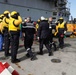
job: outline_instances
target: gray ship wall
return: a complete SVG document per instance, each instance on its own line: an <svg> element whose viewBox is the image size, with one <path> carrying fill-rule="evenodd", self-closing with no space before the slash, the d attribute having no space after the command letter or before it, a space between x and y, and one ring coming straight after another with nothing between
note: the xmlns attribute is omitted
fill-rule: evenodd
<svg viewBox="0 0 76 75"><path fill-rule="evenodd" d="M42 16L47 17L47 18L54 15L52 15L53 11L56 11L54 7L54 6L53 2L48 2L41 0L30 0L32 1L28 0L23 0L25 1L19 0L0 0L0 14L4 12L5 10L9 10L10 12L14 11L14 10L19 12L20 13L22 18L24 19L24 18L29 16L33 18L32 19L36 21L37 20ZM60 18L56 16L55 16L55 17ZM6 2L5 3L5 1L6 1ZM67 18L66 17L66 19L67 19Z"/></svg>

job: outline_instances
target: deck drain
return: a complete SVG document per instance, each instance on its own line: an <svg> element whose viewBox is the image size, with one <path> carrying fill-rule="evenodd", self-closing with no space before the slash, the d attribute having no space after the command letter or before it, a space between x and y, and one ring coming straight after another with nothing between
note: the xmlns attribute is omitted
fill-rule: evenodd
<svg viewBox="0 0 76 75"><path fill-rule="evenodd" d="M52 59L51 61L54 63L60 63L62 61L59 59Z"/></svg>

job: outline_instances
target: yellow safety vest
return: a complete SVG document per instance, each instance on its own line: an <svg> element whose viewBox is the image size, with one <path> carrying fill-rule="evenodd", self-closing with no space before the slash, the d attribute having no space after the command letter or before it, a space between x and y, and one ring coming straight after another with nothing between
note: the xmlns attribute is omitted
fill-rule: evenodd
<svg viewBox="0 0 76 75"><path fill-rule="evenodd" d="M61 25L59 22L58 27L59 28L64 28L64 26L65 22L64 21Z"/></svg>
<svg viewBox="0 0 76 75"><path fill-rule="evenodd" d="M60 28L64 28L64 26L65 22L64 21L61 25L60 22L56 27L56 31L54 35L56 36L58 32L59 27Z"/></svg>
<svg viewBox="0 0 76 75"><path fill-rule="evenodd" d="M39 26L38 22L36 25L36 32L38 30Z"/></svg>
<svg viewBox="0 0 76 75"><path fill-rule="evenodd" d="M0 22L0 31L1 33L3 29L2 26L2 22Z"/></svg>
<svg viewBox="0 0 76 75"><path fill-rule="evenodd" d="M9 23L10 19L9 19L5 17L4 16L3 23L3 27L7 27L8 28L9 27Z"/></svg>
<svg viewBox="0 0 76 75"><path fill-rule="evenodd" d="M11 18L10 17L9 27L9 31L15 31L20 30L20 26L18 26L20 25L16 26L14 24L15 19Z"/></svg>
<svg viewBox="0 0 76 75"><path fill-rule="evenodd" d="M3 25L3 21L4 20L0 19L0 32L3 33L3 28L4 30Z"/></svg>

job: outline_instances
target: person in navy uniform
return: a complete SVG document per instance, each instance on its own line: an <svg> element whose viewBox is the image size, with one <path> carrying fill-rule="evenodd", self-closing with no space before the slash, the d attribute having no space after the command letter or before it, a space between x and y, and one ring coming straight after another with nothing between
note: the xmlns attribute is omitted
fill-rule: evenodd
<svg viewBox="0 0 76 75"><path fill-rule="evenodd" d="M11 47L11 62L14 63L20 62L19 58L18 60L17 58L17 54L19 46L19 42L20 30L20 24L22 23L22 19L19 13L20 12L14 11L12 11L10 15L9 27L9 31L11 44L10 43Z"/></svg>
<svg viewBox="0 0 76 75"><path fill-rule="evenodd" d="M32 51L32 47L34 38L34 35L36 31L35 30L34 24L31 20L31 17L27 17L27 19L24 19L27 21L23 23L22 27L22 31L24 35L24 44L26 51L27 49L27 54L26 55L27 57L31 57L31 60L34 60L36 56L35 55Z"/></svg>
<svg viewBox="0 0 76 75"><path fill-rule="evenodd" d="M52 17L50 17L49 20L49 27L50 33L49 40L51 49L53 44L54 50L55 52L57 50L56 45L53 39L54 37L55 29L55 25L53 25L52 21Z"/></svg>
<svg viewBox="0 0 76 75"><path fill-rule="evenodd" d="M41 15L41 20L38 31L38 34L39 46L40 51L38 52L37 53L37 54L42 55L43 55L43 45L45 45L48 50L49 54L49 56L53 55L53 53L50 47L49 42L49 38L50 34L49 29L49 24L47 20L42 16Z"/></svg>
<svg viewBox="0 0 76 75"><path fill-rule="evenodd" d="M54 34L58 36L59 45L59 49L60 47L62 49L64 46L64 36L67 30L67 28L66 23L62 17L60 19L59 17L59 22L57 26L56 27L56 34Z"/></svg>
<svg viewBox="0 0 76 75"><path fill-rule="evenodd" d="M4 41L4 48L5 52L4 53L5 57L11 56L10 52L9 51L10 42L9 37L9 29L8 31L9 26L10 16L9 17L10 13L7 9L6 11L4 11L3 26L4 31L3 29Z"/></svg>

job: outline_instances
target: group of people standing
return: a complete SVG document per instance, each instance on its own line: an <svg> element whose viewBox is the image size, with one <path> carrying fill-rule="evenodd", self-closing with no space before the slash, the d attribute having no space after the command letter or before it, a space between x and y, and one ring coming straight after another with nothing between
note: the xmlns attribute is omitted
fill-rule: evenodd
<svg viewBox="0 0 76 75"><path fill-rule="evenodd" d="M53 55L52 46L53 44L54 48L55 52L57 49L55 42L53 40L53 36L56 35L58 36L59 46L61 48L63 48L64 44L64 34L65 34L67 29L66 27L66 23L65 23L63 18L60 18L56 23L56 27L57 28L53 29L52 24L52 19L51 21L49 17L49 20L42 16L41 15L40 21L37 22L37 27L36 29L36 25L35 23L31 21L31 17L29 17L25 18L24 22L22 22L22 18L21 18L19 13L17 11L13 11L10 13L9 11L5 11L4 13L0 15L0 35L2 35L4 39L4 45L5 57L11 56L11 62L13 63L20 62L19 58L18 60L17 57L17 53L19 45L20 28L20 25L22 25L21 28L22 36L24 39L24 46L27 52L26 56L31 58L31 60L32 60L36 59L36 55L32 52L32 47L34 38L34 34L38 33L37 34L37 38L39 42L39 52L37 52L37 54L42 55L43 55L43 45L45 45L48 50L48 52L49 54L47 55L51 56ZM9 46L11 46L11 53L9 53Z"/></svg>
<svg viewBox="0 0 76 75"><path fill-rule="evenodd" d="M25 18L25 21L22 26L22 32L26 34L23 35L25 35L24 42L25 50L26 48L27 52L26 56L29 57L31 56L31 60L32 60L36 57L35 56L32 51L31 48L33 44L34 34L38 35L37 36L37 40L39 41L39 52L37 52L37 54L42 55L43 55L44 51L43 53L43 46L44 44L47 49L49 54L47 55L52 56L53 55L52 44L54 47L54 51L58 50L57 49L57 47L54 41L53 42L53 37L56 36L58 37L59 44L59 48L61 48L61 50L64 46L64 36L67 30L67 28L66 23L62 17L58 19L58 21L54 24L56 24L54 28L52 25L52 19L51 18L47 19L45 17L41 16L41 17L37 22L35 26L33 22L32 22L30 17L26 18L28 19Z"/></svg>

